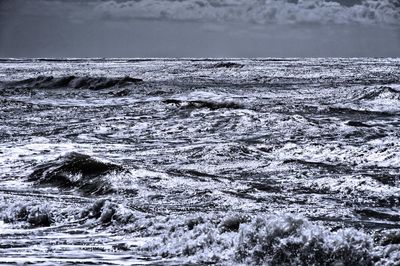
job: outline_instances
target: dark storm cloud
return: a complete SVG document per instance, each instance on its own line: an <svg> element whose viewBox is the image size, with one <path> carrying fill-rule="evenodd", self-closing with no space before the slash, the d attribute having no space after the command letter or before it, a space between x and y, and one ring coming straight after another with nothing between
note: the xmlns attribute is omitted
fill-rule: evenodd
<svg viewBox="0 0 400 266"><path fill-rule="evenodd" d="M0 56L5 57L228 57L303 56L400 56L400 7L397 0L285 0L141 0L118 1L100 0L83 1L79 0L0 0Z"/></svg>
<svg viewBox="0 0 400 266"><path fill-rule="evenodd" d="M122 19L135 18L163 18L175 20L218 21L229 21L249 22L259 24L283 24L304 23L327 24L351 24L356 23L361 24L396 25L400 25L400 10L395 5L393 0L384 0L376 1L372 0L356 1L346 1L302 0L297 1L271 0L193 0L177 1L155 0L147 0L143 1L126 1L122 2L110 1L100 2L94 12L99 14L103 14L103 18L118 18Z"/></svg>

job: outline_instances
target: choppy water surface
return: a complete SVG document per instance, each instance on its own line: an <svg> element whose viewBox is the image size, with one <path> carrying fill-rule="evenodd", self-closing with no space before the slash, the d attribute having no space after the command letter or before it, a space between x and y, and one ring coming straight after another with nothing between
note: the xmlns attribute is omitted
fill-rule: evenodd
<svg viewBox="0 0 400 266"><path fill-rule="evenodd" d="M287 264L391 265L400 262L400 59L346 59L190 60L80 60L10 60L0 61L0 263L69 264L179 264L185 263L258 264L282 265Z"/></svg>

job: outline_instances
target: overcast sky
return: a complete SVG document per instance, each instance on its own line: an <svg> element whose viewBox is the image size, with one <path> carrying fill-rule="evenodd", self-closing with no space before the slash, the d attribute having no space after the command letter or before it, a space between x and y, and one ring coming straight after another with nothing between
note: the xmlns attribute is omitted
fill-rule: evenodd
<svg viewBox="0 0 400 266"><path fill-rule="evenodd" d="M400 57L400 0L117 0L0 0L0 57L328 57Z"/></svg>

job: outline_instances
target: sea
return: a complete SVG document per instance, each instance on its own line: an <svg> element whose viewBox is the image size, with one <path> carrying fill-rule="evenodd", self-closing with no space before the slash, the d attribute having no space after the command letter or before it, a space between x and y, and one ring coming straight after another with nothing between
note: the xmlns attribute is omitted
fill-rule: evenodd
<svg viewBox="0 0 400 266"><path fill-rule="evenodd" d="M4 58L0 60L0 264L9 265L31 264L36 265L388 265L400 265L400 58L365 58L149 59L115 58L20 59Z"/></svg>

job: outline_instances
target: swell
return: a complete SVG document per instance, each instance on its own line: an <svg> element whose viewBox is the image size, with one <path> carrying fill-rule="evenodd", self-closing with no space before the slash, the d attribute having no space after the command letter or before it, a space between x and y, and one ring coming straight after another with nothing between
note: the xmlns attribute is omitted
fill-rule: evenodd
<svg viewBox="0 0 400 266"><path fill-rule="evenodd" d="M101 162L86 155L74 152L72 152L53 161L37 166L35 170L29 175L28 180L33 181L36 185L45 186L52 186L57 187L63 190L67 190L76 189L80 192L86 195L94 194L97 195L102 195L114 192L113 186L107 181L106 176L111 173L124 171L123 167L115 164Z"/></svg>
<svg viewBox="0 0 400 266"><path fill-rule="evenodd" d="M400 110L400 92L398 89L398 84L393 84L389 86L379 86L367 87L358 92L356 92L351 96L352 100L343 103L335 106L329 110L331 111L344 114L350 116L369 117L397 116ZM357 124L359 125L353 124L356 126L364 127L367 125Z"/></svg>
<svg viewBox="0 0 400 266"><path fill-rule="evenodd" d="M182 109L198 109L207 108L211 110L224 109L242 109L245 107L244 106L238 103L230 101L223 101L217 102L219 101L203 100L193 100L189 101L174 99L167 99L162 102L169 105L173 105Z"/></svg>
<svg viewBox="0 0 400 266"><path fill-rule="evenodd" d="M370 101L377 100L389 100L400 101L400 91L396 90L396 89L389 86L381 86L383 87L378 87L373 89L373 90L367 92L358 99L363 100Z"/></svg>
<svg viewBox="0 0 400 266"><path fill-rule="evenodd" d="M72 75L68 76L57 77L49 76L39 76L35 78L31 78L22 80L5 83L5 87L12 88L30 88L53 89L66 88L81 89L98 90L105 89L115 87L124 87L136 83L143 81L142 79L134 78L128 76L122 77L107 77L75 76Z"/></svg>

